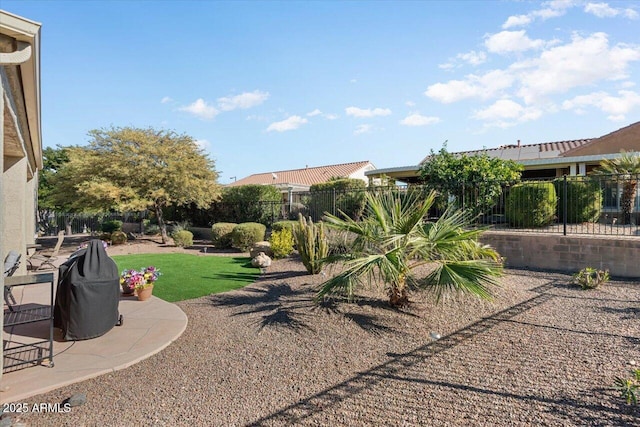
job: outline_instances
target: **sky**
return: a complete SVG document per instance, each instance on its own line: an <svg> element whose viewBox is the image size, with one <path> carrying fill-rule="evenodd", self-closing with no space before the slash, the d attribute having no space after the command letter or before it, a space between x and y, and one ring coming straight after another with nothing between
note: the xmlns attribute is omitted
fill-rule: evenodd
<svg viewBox="0 0 640 427"><path fill-rule="evenodd" d="M192 136L214 162L222 185L252 174L369 160L379 169L415 165L446 142L449 152L498 147L520 141L525 144L598 137L640 120L640 2L634 1L365 1L231 1L56 1L2 0L2 9L41 23L41 62L43 146L87 145L90 129L131 126L172 130Z"/></svg>

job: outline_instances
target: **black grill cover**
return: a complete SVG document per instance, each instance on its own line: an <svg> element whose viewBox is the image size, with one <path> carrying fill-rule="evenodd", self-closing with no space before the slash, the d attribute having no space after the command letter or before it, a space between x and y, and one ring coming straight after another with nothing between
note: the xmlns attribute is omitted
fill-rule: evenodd
<svg viewBox="0 0 640 427"><path fill-rule="evenodd" d="M78 340L94 338L103 335L114 327L118 321L119 316L118 307L120 294L119 275L115 262L107 255L101 240L91 240L86 249L78 252L71 257L59 267L58 281L54 314L54 325L62 329L64 340Z"/></svg>

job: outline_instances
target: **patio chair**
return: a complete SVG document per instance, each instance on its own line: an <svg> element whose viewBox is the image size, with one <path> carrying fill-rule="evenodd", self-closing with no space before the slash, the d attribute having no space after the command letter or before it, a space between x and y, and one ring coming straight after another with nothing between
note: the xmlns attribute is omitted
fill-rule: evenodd
<svg viewBox="0 0 640 427"><path fill-rule="evenodd" d="M40 261L40 264L34 269L37 271L48 269L55 269L58 267L52 263L58 259L58 254L63 242L64 238L64 231L60 231L58 234L58 239L56 244L53 250L49 249L42 250L35 253L28 259L28 263L33 267L33 261Z"/></svg>
<svg viewBox="0 0 640 427"><path fill-rule="evenodd" d="M12 276L19 267L20 263L21 254L15 251L10 251L4 261L3 276L6 277ZM11 291L11 288L5 285L4 290L4 300L10 311L14 311L13 310L12 306L17 304L17 302Z"/></svg>

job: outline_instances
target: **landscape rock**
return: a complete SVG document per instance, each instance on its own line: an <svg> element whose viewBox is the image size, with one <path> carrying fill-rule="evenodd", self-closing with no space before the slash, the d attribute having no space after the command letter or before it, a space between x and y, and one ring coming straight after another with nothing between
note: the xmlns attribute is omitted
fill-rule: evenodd
<svg viewBox="0 0 640 427"><path fill-rule="evenodd" d="M265 268L270 266L272 261L270 257L265 254L264 252L260 252L257 256L253 258L251 262L252 266L261 268Z"/></svg>
<svg viewBox="0 0 640 427"><path fill-rule="evenodd" d="M254 244L250 251L250 256L252 259L258 256L261 252L268 256L269 257L273 257L273 252L271 248L270 242L266 241L262 241Z"/></svg>

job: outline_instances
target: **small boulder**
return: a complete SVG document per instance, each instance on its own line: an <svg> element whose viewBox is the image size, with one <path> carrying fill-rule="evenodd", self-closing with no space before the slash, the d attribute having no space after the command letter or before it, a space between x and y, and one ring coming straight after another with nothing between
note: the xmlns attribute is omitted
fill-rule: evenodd
<svg viewBox="0 0 640 427"><path fill-rule="evenodd" d="M270 257L265 254L264 252L260 252L257 256L253 258L251 262L252 266L262 268L266 268L270 266L272 261Z"/></svg>
<svg viewBox="0 0 640 427"><path fill-rule="evenodd" d="M273 252L271 248L270 242L266 241L261 241L263 242L258 242L254 244L250 251L250 256L252 259L258 256L261 252L268 256L269 257L273 257Z"/></svg>

